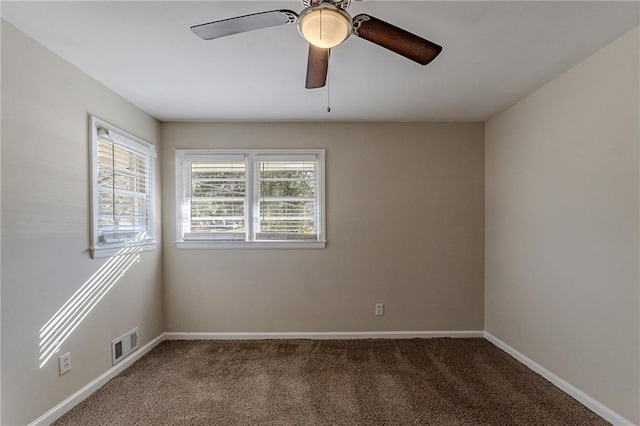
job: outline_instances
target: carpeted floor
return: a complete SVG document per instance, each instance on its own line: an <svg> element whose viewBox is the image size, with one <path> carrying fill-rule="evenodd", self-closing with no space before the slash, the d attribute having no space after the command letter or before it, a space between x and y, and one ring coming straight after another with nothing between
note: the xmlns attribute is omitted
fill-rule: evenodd
<svg viewBox="0 0 640 426"><path fill-rule="evenodd" d="M165 341L86 400L57 421L55 425L525 425L608 425L605 421L544 379L484 339L442 339L313 341L309 340L231 341Z"/></svg>

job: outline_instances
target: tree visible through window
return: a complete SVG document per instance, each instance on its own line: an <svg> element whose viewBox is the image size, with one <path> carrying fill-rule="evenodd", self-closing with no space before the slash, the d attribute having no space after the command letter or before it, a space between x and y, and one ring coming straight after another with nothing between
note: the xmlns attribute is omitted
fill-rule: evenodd
<svg viewBox="0 0 640 426"><path fill-rule="evenodd" d="M301 239L310 236L315 237L317 233L316 220L316 183L315 162L259 162L259 222L258 239L284 239L293 237L297 234Z"/></svg>
<svg viewBox="0 0 640 426"><path fill-rule="evenodd" d="M135 239L137 233L147 231L149 227L149 218L148 213L150 200L147 194L147 171L149 167L149 159L145 156L119 146L111 141L105 140L104 136L98 138L98 180L97 184L98 200L98 234L101 242L108 242L115 239Z"/></svg>

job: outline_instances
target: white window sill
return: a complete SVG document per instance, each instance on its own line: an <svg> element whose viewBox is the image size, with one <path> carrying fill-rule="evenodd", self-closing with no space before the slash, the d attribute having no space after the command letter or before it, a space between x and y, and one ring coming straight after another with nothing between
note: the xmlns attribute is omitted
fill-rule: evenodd
<svg viewBox="0 0 640 426"><path fill-rule="evenodd" d="M245 241L178 241L175 246L179 249L324 249L326 246L326 241L253 241L249 242Z"/></svg>
<svg viewBox="0 0 640 426"><path fill-rule="evenodd" d="M156 249L157 243L155 242L149 242L145 243L139 243L117 244L106 246L94 247L90 249L91 258L96 259L117 256L122 256L152 251Z"/></svg>

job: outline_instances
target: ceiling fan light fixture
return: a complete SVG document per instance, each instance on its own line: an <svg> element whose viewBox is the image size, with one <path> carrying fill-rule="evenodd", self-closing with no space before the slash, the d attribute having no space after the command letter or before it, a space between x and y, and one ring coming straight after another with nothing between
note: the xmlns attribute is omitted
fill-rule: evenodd
<svg viewBox="0 0 640 426"><path fill-rule="evenodd" d="M298 29L303 38L313 45L320 48L332 48L340 44L349 37L352 31L352 24L351 17L344 11L331 4L324 4L314 6L306 9L300 13L298 23Z"/></svg>

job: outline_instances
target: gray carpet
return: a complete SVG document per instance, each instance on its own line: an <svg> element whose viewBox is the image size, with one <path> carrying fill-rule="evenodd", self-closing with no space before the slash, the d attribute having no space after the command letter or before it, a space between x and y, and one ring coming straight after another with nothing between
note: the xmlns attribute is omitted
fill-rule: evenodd
<svg viewBox="0 0 640 426"><path fill-rule="evenodd" d="M58 421L54 425L606 425L605 421L544 379L484 339L442 339L313 341L309 340L227 341L165 341Z"/></svg>

